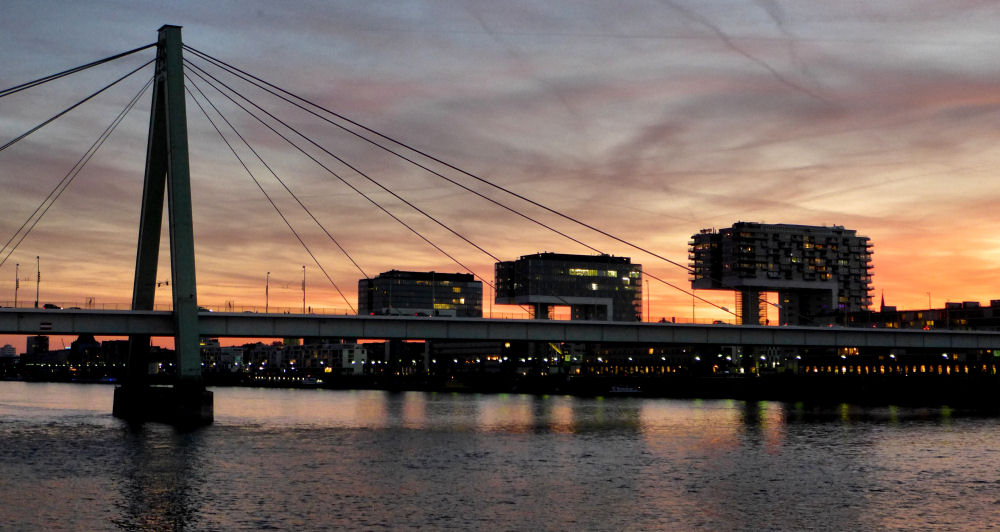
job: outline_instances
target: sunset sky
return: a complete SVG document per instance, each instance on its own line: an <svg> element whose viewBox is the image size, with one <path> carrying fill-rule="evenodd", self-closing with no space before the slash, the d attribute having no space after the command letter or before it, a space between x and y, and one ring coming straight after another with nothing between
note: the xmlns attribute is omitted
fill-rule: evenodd
<svg viewBox="0 0 1000 532"><path fill-rule="evenodd" d="M182 25L184 42L509 189L682 263L687 263L687 240L702 228L726 227L738 221L847 226L874 242L874 299L903 307L998 298L1000 188L988 184L1000 159L1000 4L974 1L832 2L634 0L521 2L454 1L362 2L60 2L7 0L0 15L0 90L154 41L161 24ZM21 264L19 302L34 300L35 257L40 256L42 302L125 306L130 302L150 96L149 92L0 269L0 305L14 300L15 263ZM301 308L302 265L307 267L307 306L344 313L348 308L190 99L188 103L199 303L208 307L264 305L265 274L271 272L271 306ZM590 253L586 248L531 224L428 174L393 159L259 92L246 93L385 186L504 260L537 252ZM369 275L396 268L456 273L460 268L220 97L202 87ZM150 67L0 154L0 241L8 240L151 75ZM151 51L0 99L0 145L153 57ZM477 273L492 281L493 260L313 148L310 152ZM353 305L360 273L258 163L252 169ZM509 204L607 253L628 256L657 276L689 288L686 271L501 195L451 171L449 177ZM691 297L654 281L649 284L652 317L691 317ZM699 291L698 295L732 308L732 293ZM726 318L721 312L698 302L698 319ZM158 278L170 280L165 251ZM169 301L169 286L157 290L158 301Z"/></svg>

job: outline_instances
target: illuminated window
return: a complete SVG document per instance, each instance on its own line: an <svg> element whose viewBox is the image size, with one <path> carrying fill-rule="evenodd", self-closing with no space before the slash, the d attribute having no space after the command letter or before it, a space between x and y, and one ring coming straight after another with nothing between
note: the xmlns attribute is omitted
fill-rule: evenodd
<svg viewBox="0 0 1000 532"><path fill-rule="evenodd" d="M598 271L593 269L574 268L570 268L568 271L569 275L576 276L583 276L594 277L598 276Z"/></svg>

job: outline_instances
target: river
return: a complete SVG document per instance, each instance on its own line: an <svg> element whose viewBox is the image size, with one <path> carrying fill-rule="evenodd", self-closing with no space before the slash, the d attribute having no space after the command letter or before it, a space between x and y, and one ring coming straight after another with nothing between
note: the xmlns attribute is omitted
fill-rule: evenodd
<svg viewBox="0 0 1000 532"><path fill-rule="evenodd" d="M816 407L791 403L551 396L230 388L215 388L215 424L185 433L157 423L133 427L111 416L112 386L0 382L0 529L19 530L406 530L913 530L982 530L1000 527L1000 443L997 418L948 408L860 407L847 405Z"/></svg>

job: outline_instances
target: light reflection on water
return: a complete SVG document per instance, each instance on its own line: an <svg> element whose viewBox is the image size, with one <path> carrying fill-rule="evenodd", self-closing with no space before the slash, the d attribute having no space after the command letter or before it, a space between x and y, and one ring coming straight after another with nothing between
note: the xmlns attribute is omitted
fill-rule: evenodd
<svg viewBox="0 0 1000 532"><path fill-rule="evenodd" d="M549 396L216 388L216 424L187 433L161 425L130 426L111 417L111 386L0 382L0 508L10 529L230 530L235 529L546 529L625 530L672 529L741 530L774 529L983 529L1000 514L1000 443L996 437L997 419L943 408L865 408L848 405L828 407L766 402L580 398Z"/></svg>

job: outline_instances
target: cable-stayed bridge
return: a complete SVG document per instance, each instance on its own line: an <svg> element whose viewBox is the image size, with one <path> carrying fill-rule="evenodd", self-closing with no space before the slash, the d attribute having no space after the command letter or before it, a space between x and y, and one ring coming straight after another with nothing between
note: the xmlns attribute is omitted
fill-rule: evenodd
<svg viewBox="0 0 1000 532"><path fill-rule="evenodd" d="M195 275L194 231L187 123L188 101L201 113L344 303L354 311L354 305L258 175L270 175L363 278L370 277L361 264L267 160L262 152L220 106L224 101L269 132L274 141L302 157L461 270L470 272L492 288L491 280L468 265L470 261L432 237L399 210L403 209L493 262L502 260L466 232L384 183L272 109L246 96L235 84L244 83L362 142L370 149L385 152L512 217L517 218L596 254L606 251L564 227L569 226L688 272L687 265L465 170L427 152L386 135L181 42L180 27L163 26L157 42L1 91L0 98L155 47L156 58L135 68L84 99L0 146L0 153L148 66L155 70L151 78L128 103L81 158L0 249L1 268L150 87L152 99L131 311L0 309L0 334L92 334L130 336L129 378L116 395L115 413L124 417L211 421L211 396L201 383L200 337L328 337L382 339L520 340L537 341L655 344L982 349L1000 348L1000 333L897 331L816 327L737 327L710 325L362 316L337 316L211 313L200 312ZM151 337L173 336L180 375L171 391L146 386L143 373ZM172 311L154 311L163 218L168 219ZM646 270L646 277L702 302L730 311Z"/></svg>

